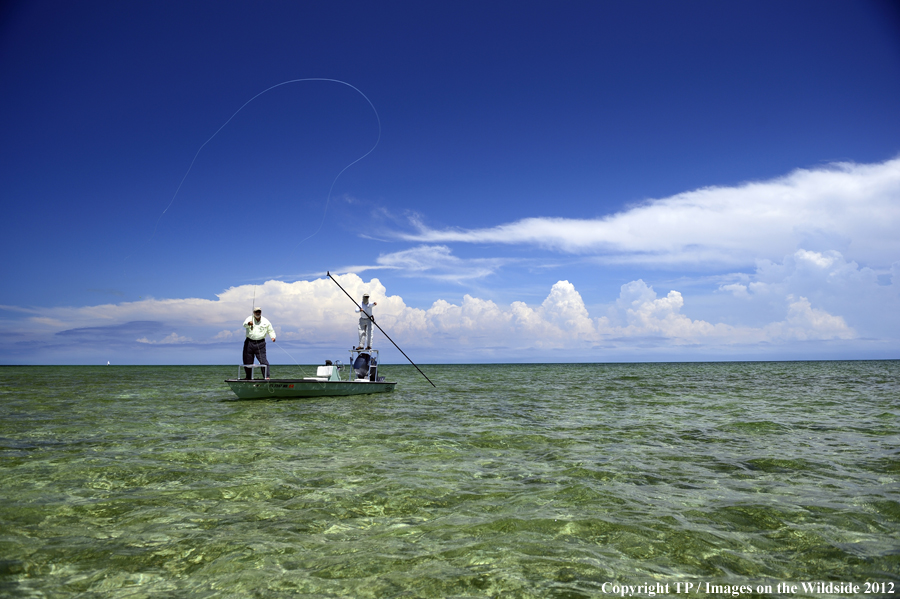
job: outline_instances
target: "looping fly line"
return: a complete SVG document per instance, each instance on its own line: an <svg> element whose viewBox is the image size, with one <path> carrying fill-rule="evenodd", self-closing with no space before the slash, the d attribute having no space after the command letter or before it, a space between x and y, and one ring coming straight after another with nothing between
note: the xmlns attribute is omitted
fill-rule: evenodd
<svg viewBox="0 0 900 599"><path fill-rule="evenodd" d="M322 219L316 231L296 244L293 249L317 234L323 226L330 198L337 181L346 170L366 157L374 151L380 141L381 133L381 127L380 118L374 105L366 95L353 85L341 80L326 78L303 78L285 81L270 87L260 92L248 100L223 123L200 147L195 154L186 172L182 178L170 202L161 214L156 223L150 239L152 239L162 218L174 202L182 186L204 147L208 144L248 105L259 97L272 90L285 85L302 82L317 81L331 82L341 84L351 88L363 97L370 105L376 117L378 125L378 135L374 144L367 152L344 167L336 176L332 182L326 201Z"/></svg>

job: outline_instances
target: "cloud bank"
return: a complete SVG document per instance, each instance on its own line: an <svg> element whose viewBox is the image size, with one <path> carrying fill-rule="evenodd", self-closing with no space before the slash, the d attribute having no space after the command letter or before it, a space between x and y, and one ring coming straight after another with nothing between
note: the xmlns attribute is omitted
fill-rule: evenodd
<svg viewBox="0 0 900 599"><path fill-rule="evenodd" d="M837 250L869 265L885 265L885 256L900 256L900 158L869 166L842 162L818 169L800 169L782 178L730 187L708 187L646 202L616 214L593 219L535 217L487 228L434 230L416 219L414 233L398 235L404 240L430 243L525 244L571 254L595 254L612 263L644 264L677 266L707 264L741 267L755 264L758 259L778 260L800 248L816 251Z"/></svg>
<svg viewBox="0 0 900 599"><path fill-rule="evenodd" d="M434 361L508 361L548 358L578 361L616 361L639 354L689 360L698 347L721 357L759 349L790 348L794 344L851 342L865 338L872 330L860 331L857 326L816 299L816 287L843 273L847 292L868 292L855 286L869 275L837 254L823 254L804 250L788 257L780 264L764 264L745 282L723 284L715 294L725 302L737 302L742 313L754 312L747 306L762 305L756 322L726 322L686 316L686 299L677 289L659 293L640 278L621 286L617 298L600 313L590 314L580 293L565 279L553 284L543 302L534 306L518 301L505 305L467 295L457 304L438 299L425 309L408 306L400 296L392 295L376 277L366 282L355 273L335 277L354 298L368 291L377 303L376 320L404 350ZM350 301L332 281L324 278L291 282L271 280L260 286L231 287L213 299L155 299L87 307L32 309L4 307L19 312L18 327L8 320L13 337L28 341L28 350L7 351L0 356L5 363L22 363L21 356L52 356L53 352L97 348L116 352L120 362L167 363L166 356L193 356L193 363L235 363L244 334L240 324L249 312L253 298L276 327L279 342L269 352L276 362L318 362L323 356L332 358L355 343L356 314ZM870 278L868 285L885 288L882 300L896 305L900 281L896 275L888 286ZM881 325L879 342L897 348L897 319ZM376 331L377 346L390 351L387 341Z"/></svg>
<svg viewBox="0 0 900 599"><path fill-rule="evenodd" d="M900 159L873 165L840 164L816 170L798 170L783 178L733 187L712 187L651 201L607 217L590 220L529 218L492 228L438 231L420 225L417 233L405 236L419 245L379 256L373 264L347 267L337 280L356 298L368 291L378 303L376 318L396 342L424 360L439 362L515 361L591 361L717 359L900 358ZM37 363L106 362L110 354L129 363L235 363L244 334L240 325L255 300L278 331L279 343L269 352L276 360L316 362L356 343L356 314L343 292L327 278L293 281L271 280L260 286L233 286L213 298L153 299L95 306L40 308L0 306L8 343L0 351L1 363ZM380 268L438 280L461 282L486 277L525 258L455 258L449 243L531 244L587 260L690 267L693 273L715 264L702 289L656 289L637 273L621 287L589 301L562 275L540 303L504 304L467 294L455 303L437 298L428 306L411 306L375 278L365 281L357 273ZM385 340L380 340L389 360L402 361ZM734 268L722 275L722 264Z"/></svg>

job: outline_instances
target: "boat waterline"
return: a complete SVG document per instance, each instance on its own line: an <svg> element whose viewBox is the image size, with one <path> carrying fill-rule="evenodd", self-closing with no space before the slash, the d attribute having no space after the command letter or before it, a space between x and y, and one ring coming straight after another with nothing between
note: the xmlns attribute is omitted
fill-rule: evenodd
<svg viewBox="0 0 900 599"><path fill-rule="evenodd" d="M267 380L255 379L225 379L227 383L239 399L297 398L312 397L345 396L391 392L398 383L394 382L360 380L356 381L323 381L304 379L271 379Z"/></svg>

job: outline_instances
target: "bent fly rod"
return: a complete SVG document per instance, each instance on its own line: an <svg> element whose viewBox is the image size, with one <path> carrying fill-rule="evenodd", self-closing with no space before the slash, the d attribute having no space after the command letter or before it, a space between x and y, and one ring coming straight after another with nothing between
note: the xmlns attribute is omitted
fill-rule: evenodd
<svg viewBox="0 0 900 599"><path fill-rule="evenodd" d="M437 387L421 370L389 336L376 322L373 317L369 317L371 321L385 336L423 376L433 387ZM361 313L365 313L356 301L330 274L330 272L326 272L327 275L353 302L360 309Z"/></svg>

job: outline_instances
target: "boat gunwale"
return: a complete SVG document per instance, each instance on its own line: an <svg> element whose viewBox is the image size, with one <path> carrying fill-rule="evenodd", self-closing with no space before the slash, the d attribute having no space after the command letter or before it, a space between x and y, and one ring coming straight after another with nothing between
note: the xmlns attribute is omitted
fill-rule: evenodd
<svg viewBox="0 0 900 599"><path fill-rule="evenodd" d="M358 396L393 392L397 384L397 381L371 381L367 380L345 381L294 379L226 379L225 381L229 386L238 399L245 400L275 398L273 399L291 399L342 396Z"/></svg>
<svg viewBox="0 0 900 599"><path fill-rule="evenodd" d="M330 384L364 384L368 385L375 384L391 384L396 385L397 381L373 381L366 379L360 379L351 381L343 380L320 380L313 378L289 379L276 379L225 379L224 382L229 383L252 384L250 383L261 384L302 383L317 384L327 383Z"/></svg>

